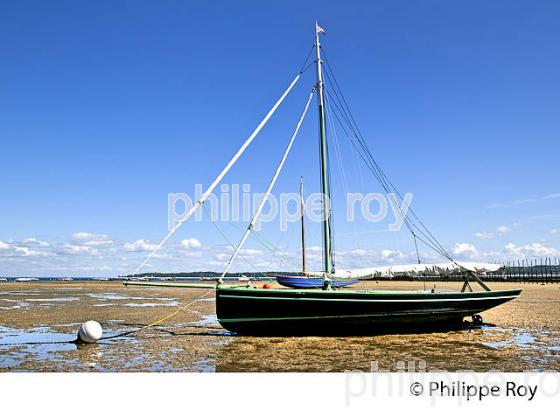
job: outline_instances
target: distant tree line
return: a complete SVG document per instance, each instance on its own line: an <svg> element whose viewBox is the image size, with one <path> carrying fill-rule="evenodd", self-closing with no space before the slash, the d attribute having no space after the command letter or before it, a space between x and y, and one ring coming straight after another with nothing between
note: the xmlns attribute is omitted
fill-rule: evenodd
<svg viewBox="0 0 560 410"><path fill-rule="evenodd" d="M223 274L221 272L207 271L198 271L196 272L173 272L169 273L163 272L149 272L141 273L133 275L128 275L128 277L166 277L181 278L188 277L205 278L209 277L212 278L219 277ZM258 276L294 275L298 273L290 272L274 271L272 272L243 272L229 273L225 276L228 277L237 278L243 276L251 277Z"/></svg>

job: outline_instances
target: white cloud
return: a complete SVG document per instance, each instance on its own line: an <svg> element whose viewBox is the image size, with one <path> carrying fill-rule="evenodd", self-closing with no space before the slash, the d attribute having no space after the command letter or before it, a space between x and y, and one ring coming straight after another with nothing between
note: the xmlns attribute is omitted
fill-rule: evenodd
<svg viewBox="0 0 560 410"><path fill-rule="evenodd" d="M84 243L84 245L96 247L98 247L105 246L103 247L109 246L114 244L114 241L110 240L96 240L92 241L88 241Z"/></svg>
<svg viewBox="0 0 560 410"><path fill-rule="evenodd" d="M351 255L358 256L366 256L368 253L368 251L364 249L358 248L351 250L350 253Z"/></svg>
<svg viewBox="0 0 560 410"><path fill-rule="evenodd" d="M98 251L97 250L85 245L68 244L64 244L60 249L59 253L63 254L76 255L97 255Z"/></svg>
<svg viewBox="0 0 560 410"><path fill-rule="evenodd" d="M256 249L243 249L239 252L241 255L250 256L258 256L263 254L264 253L260 250Z"/></svg>
<svg viewBox="0 0 560 410"><path fill-rule="evenodd" d="M224 261L230 258L231 255L230 254L222 253L218 253L214 255L214 258L219 261Z"/></svg>
<svg viewBox="0 0 560 410"><path fill-rule="evenodd" d="M400 250L385 249L378 251L374 249L355 248L347 251L340 251L336 252L337 267L348 269L361 268L369 266L391 265L405 263L412 263L417 260L416 253L412 252L407 253ZM321 262L322 258L320 254L317 262ZM425 255L422 255L423 260Z"/></svg>
<svg viewBox="0 0 560 410"><path fill-rule="evenodd" d="M382 250L381 253L381 258L384 260L392 261L396 259L402 259L406 256L400 251L386 250Z"/></svg>
<svg viewBox="0 0 560 410"><path fill-rule="evenodd" d="M499 235L511 232L512 228L504 225L500 225L502 226L497 227L496 231L497 231Z"/></svg>
<svg viewBox="0 0 560 410"><path fill-rule="evenodd" d="M198 240L194 238L189 238L191 239L185 239L181 241L181 244L184 248L189 249L200 249L202 246L201 242Z"/></svg>
<svg viewBox="0 0 560 410"><path fill-rule="evenodd" d="M493 232L486 232L482 231L484 232L476 232L475 234L475 238L478 239L483 240L492 238L495 236Z"/></svg>
<svg viewBox="0 0 560 410"><path fill-rule="evenodd" d="M515 256L522 257L535 257L552 256L556 255L560 253L560 251L554 248L546 246L540 243L535 242L530 244L522 246L518 246L512 243L508 243L505 248L511 254Z"/></svg>
<svg viewBox="0 0 560 410"><path fill-rule="evenodd" d="M73 241L83 245L96 247L107 246L111 245L114 243L107 235L103 233L81 232L76 232L72 237Z"/></svg>
<svg viewBox="0 0 560 410"><path fill-rule="evenodd" d="M45 241L39 240L36 239L36 238L30 237L32 238L23 239L25 240L21 241L21 244L29 246L46 247L50 246L49 245L49 243Z"/></svg>
<svg viewBox="0 0 560 410"><path fill-rule="evenodd" d="M555 228L554 228L550 230L549 233L551 235L556 235L558 232L559 231Z"/></svg>
<svg viewBox="0 0 560 410"><path fill-rule="evenodd" d="M1 241L0 242L0 250L5 250L10 248L10 245L8 243Z"/></svg>
<svg viewBox="0 0 560 410"><path fill-rule="evenodd" d="M105 239L106 235L102 234L98 234L86 232L76 232L78 233L74 233L72 237L75 241L82 242L99 239Z"/></svg>
<svg viewBox="0 0 560 410"><path fill-rule="evenodd" d="M109 239L106 234L100 234L85 232L80 232L73 234L72 238L74 242L82 244L88 246L105 246L113 244L113 241Z"/></svg>
<svg viewBox="0 0 560 410"><path fill-rule="evenodd" d="M405 254L400 251L394 251L387 249L382 249L380 259L385 263L394 263L401 262L406 258Z"/></svg>
<svg viewBox="0 0 560 410"><path fill-rule="evenodd" d="M14 249L17 255L26 257L33 256L47 256L48 254L49 253L31 250L27 247L17 246Z"/></svg>
<svg viewBox="0 0 560 410"><path fill-rule="evenodd" d="M155 250L157 248L157 244L153 244L143 239L140 239L132 243L125 243L123 247L124 250L128 252L132 252L151 251Z"/></svg>
<svg viewBox="0 0 560 410"><path fill-rule="evenodd" d="M199 251L183 251L182 253L181 251L181 256L185 257L194 258L198 258L203 256L203 253Z"/></svg>
<svg viewBox="0 0 560 410"><path fill-rule="evenodd" d="M485 231L477 232L474 235L476 239L483 240L494 238L497 234L497 236L501 236L507 233L512 232L513 228L505 225L501 225L496 228L495 232L489 232ZM515 227L519 225L520 224L514 223L513 226Z"/></svg>
<svg viewBox="0 0 560 410"><path fill-rule="evenodd" d="M453 254L457 256L468 257L472 257L479 253L478 252L475 246L471 244L467 243L456 243L453 249Z"/></svg>

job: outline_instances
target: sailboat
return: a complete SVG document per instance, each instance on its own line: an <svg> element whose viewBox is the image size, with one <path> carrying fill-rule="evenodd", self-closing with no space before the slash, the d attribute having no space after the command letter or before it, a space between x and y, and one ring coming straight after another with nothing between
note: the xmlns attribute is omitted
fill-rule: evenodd
<svg viewBox="0 0 560 410"><path fill-rule="evenodd" d="M297 276L293 275L277 275L276 280L279 284L286 287L298 289L321 288L324 286L324 282L322 278L318 277L314 277L307 271L306 266L305 237L305 227L304 218L305 214L304 209L304 200L303 177L300 177L300 209L301 231L301 244L302 266L302 275ZM350 286L359 282L357 279L350 280L332 279L330 285L335 288L338 288Z"/></svg>
<svg viewBox="0 0 560 410"><path fill-rule="evenodd" d="M480 313L514 299L521 293L520 289L493 291L480 279L477 273L456 263L424 225L411 217L405 216L405 223L413 235L416 248L419 240L449 259L462 271L464 282L461 291L451 292L442 292L434 290L400 291L361 289L338 289L332 285L335 272L332 241L332 214L330 204L330 190L328 168L328 152L325 121L325 88L321 50L320 36L324 31L316 22L315 29L315 55L316 81L294 132L264 196L217 284L211 285L125 282L126 286L215 287L217 321L227 330L238 333L252 335L313 335L334 334L338 335L375 334L395 331L404 332L460 326L467 315L479 320ZM270 193L282 168L314 94L318 97L321 185L323 197L322 217L323 255L321 288L305 289L274 288L266 284L262 288L252 284L238 285L225 284L223 280L258 219L267 197ZM134 273L139 272L144 265L194 212L200 207L255 138L303 74L303 68L261 122L206 191L180 222L172 229L140 265ZM358 138L358 149L368 167L386 190L395 188L372 157L363 140ZM483 290L474 292L470 282L476 282Z"/></svg>

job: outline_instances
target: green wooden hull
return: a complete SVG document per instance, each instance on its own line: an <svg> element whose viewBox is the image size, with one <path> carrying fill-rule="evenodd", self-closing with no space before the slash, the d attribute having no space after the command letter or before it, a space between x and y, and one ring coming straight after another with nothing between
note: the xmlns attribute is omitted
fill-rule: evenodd
<svg viewBox="0 0 560 410"><path fill-rule="evenodd" d="M461 326L464 317L474 315L516 298L521 293L519 289L500 291L437 293L418 291L305 290L285 289L264 289L249 287L218 286L216 292L216 308L218 321L226 329L237 333L255 335L356 335L422 331Z"/></svg>

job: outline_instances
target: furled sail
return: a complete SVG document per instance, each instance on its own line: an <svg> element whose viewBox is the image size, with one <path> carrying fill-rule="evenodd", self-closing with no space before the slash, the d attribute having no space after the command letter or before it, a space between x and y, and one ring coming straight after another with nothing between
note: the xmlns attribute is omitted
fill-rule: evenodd
<svg viewBox="0 0 560 410"><path fill-rule="evenodd" d="M337 269L335 277L340 278L366 279L383 278L387 278L401 276L408 276L413 277L426 275L433 276L438 275L442 276L452 274L458 274L462 271L472 271L482 276L486 273L500 274L504 269L504 265L486 263L470 262L448 262L450 263L426 264L410 264L382 266L353 269Z"/></svg>

